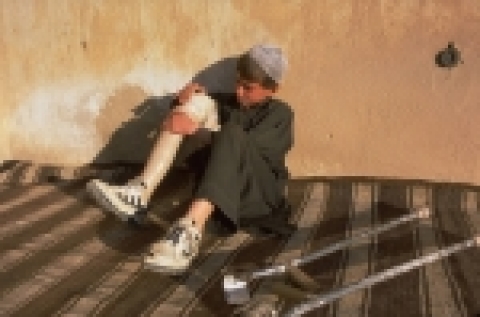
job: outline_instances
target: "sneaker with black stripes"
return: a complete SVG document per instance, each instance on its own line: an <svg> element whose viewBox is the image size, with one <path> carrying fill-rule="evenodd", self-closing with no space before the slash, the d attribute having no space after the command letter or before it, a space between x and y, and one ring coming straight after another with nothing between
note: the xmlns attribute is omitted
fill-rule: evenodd
<svg viewBox="0 0 480 317"><path fill-rule="evenodd" d="M196 228L193 220L186 218L181 218L168 229L166 234L162 239L151 246L150 251L144 259L145 268L157 272L176 275L185 272L198 254L202 235L200 231Z"/></svg>
<svg viewBox="0 0 480 317"><path fill-rule="evenodd" d="M145 220L147 212L147 204L144 198L145 186L141 181L134 180L124 185L111 185L98 179L92 179L87 185L86 190L102 208L118 217L123 221L133 222L141 225Z"/></svg>

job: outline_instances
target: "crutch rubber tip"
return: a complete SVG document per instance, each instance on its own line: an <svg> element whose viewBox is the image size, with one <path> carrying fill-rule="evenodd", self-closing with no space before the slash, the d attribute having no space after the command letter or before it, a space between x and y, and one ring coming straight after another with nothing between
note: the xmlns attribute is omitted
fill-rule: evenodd
<svg viewBox="0 0 480 317"><path fill-rule="evenodd" d="M224 294L226 299L229 304L239 305L244 304L250 300L250 293L247 281L242 280L231 275L224 276L223 284Z"/></svg>
<svg viewBox="0 0 480 317"><path fill-rule="evenodd" d="M424 219L429 218L431 213L429 208L427 207L423 207L418 210L417 213L419 219Z"/></svg>

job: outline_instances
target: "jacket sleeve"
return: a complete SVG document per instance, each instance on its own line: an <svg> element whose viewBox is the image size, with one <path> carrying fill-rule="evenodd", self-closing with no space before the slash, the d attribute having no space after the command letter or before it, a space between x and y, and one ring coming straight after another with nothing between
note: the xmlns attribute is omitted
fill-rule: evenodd
<svg viewBox="0 0 480 317"><path fill-rule="evenodd" d="M217 107L217 114L220 125L224 124L228 121L229 117L229 106L230 104L234 104L236 99L235 95L231 93L220 93L216 92L218 93L209 93L210 97L215 100Z"/></svg>

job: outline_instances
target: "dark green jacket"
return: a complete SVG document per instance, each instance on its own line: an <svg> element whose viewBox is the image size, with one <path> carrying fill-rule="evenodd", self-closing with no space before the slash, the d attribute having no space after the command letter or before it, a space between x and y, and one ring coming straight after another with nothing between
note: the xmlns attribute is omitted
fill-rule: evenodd
<svg viewBox="0 0 480 317"><path fill-rule="evenodd" d="M290 106L286 103L277 99L271 98L260 104L247 108L241 107L237 101L235 94L211 94L212 98L216 100L218 107L219 119L221 126L230 120L232 120L241 125L248 136L251 143L254 144L258 151L270 167L272 172L276 175L280 189L284 188L287 179L289 178L290 174L286 165L286 155L292 148L294 141L294 114Z"/></svg>

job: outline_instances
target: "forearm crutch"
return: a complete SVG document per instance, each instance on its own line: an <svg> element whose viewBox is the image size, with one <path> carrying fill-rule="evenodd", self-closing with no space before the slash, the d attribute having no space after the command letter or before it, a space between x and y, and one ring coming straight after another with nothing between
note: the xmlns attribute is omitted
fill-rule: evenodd
<svg viewBox="0 0 480 317"><path fill-rule="evenodd" d="M416 211L393 220L385 224L364 230L348 239L343 240L325 248L299 258L293 260L289 263L281 265L276 265L256 271L239 274L235 276L231 274L224 276L223 285L224 292L227 302L231 304L243 304L250 299L250 289L249 284L253 281L260 278L278 275L286 273L292 267L297 267L305 264L345 248L349 246L363 242L367 238L382 233L400 225L416 219L424 219L430 217L430 211L427 207L416 210Z"/></svg>
<svg viewBox="0 0 480 317"><path fill-rule="evenodd" d="M373 286L374 285L392 278L396 276L436 261L471 247L480 245L480 236L478 236L455 244L435 252L383 271L372 275L362 280L319 296L315 296L295 306L284 314L285 317L289 317L300 316L312 310L326 305L352 292Z"/></svg>

